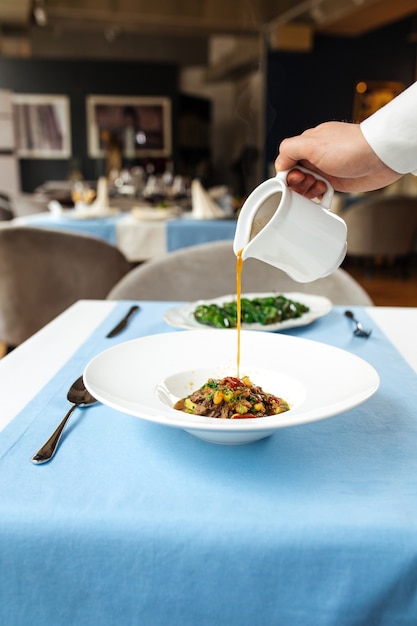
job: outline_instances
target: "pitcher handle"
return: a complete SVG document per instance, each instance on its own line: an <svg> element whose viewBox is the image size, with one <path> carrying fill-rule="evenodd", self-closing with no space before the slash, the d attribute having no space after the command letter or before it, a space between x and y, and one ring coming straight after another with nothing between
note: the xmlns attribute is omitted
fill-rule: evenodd
<svg viewBox="0 0 417 626"><path fill-rule="evenodd" d="M305 173L313 175L317 179L323 181L326 185L327 188L320 203L320 205L329 210L334 196L334 190L332 186L327 179L317 173L306 168L300 165L297 165L292 168L287 170L281 171L277 173L276 178L281 180L287 185L286 179L289 172L295 169L297 169Z"/></svg>

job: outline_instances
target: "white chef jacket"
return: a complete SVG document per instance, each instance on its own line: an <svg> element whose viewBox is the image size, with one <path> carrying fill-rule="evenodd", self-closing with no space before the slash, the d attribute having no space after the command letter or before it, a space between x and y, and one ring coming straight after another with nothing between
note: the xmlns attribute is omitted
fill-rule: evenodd
<svg viewBox="0 0 417 626"><path fill-rule="evenodd" d="M360 124L363 135L376 154L388 167L401 174L412 173L417 175L417 81L403 92Z"/></svg>

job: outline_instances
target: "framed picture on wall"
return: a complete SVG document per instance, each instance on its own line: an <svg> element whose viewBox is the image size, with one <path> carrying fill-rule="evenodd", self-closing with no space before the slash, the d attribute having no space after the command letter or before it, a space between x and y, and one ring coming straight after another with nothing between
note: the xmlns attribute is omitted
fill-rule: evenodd
<svg viewBox="0 0 417 626"><path fill-rule="evenodd" d="M17 153L19 158L42 159L68 159L71 155L71 138L69 97L63 95L31 94L13 94L13 103L16 133Z"/></svg>
<svg viewBox="0 0 417 626"><path fill-rule="evenodd" d="M167 97L106 96L92 95L87 97L87 115L88 155L92 158L103 158L112 149L120 150L121 155L128 159L144 157L170 157L172 153L171 102Z"/></svg>
<svg viewBox="0 0 417 626"><path fill-rule="evenodd" d="M353 122L360 123L394 98L405 89L405 85L401 82L391 81L359 81L355 86L354 106L353 115Z"/></svg>

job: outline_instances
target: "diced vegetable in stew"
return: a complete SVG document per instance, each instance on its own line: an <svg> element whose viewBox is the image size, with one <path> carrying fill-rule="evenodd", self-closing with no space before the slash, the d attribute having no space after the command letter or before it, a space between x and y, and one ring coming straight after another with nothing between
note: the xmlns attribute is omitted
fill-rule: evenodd
<svg viewBox="0 0 417 626"><path fill-rule="evenodd" d="M285 400L265 391L260 387L253 384L249 378L246 376L241 379L233 377L226 377L222 379L210 379L200 388L188 396L175 403L174 408L191 414L202 415L215 418L226 419L258 418L282 413L289 410L290 406Z"/></svg>

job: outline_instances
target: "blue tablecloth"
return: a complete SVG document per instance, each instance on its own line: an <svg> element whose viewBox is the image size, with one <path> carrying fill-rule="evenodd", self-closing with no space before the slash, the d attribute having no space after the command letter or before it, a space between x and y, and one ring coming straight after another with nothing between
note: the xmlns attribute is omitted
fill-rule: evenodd
<svg viewBox="0 0 417 626"><path fill-rule="evenodd" d="M29 226L35 227L68 231L90 235L104 240L112 245L116 245L117 241L116 225L118 221L124 214L112 215L107 217L93 218L75 218L59 214L55 215L51 213L40 213L38 214L29 216L26 220Z"/></svg>
<svg viewBox="0 0 417 626"><path fill-rule="evenodd" d="M169 252L196 244L228 239L232 240L235 234L236 220L222 220L218 219L208 220L181 218L166 221L166 228L167 250ZM27 224L34 227L56 229L87 234L104 240L113 245L118 245L117 224L126 214L121 213L117 215L91 219L87 218L77 219L63 214L42 213L24 218Z"/></svg>
<svg viewBox="0 0 417 626"><path fill-rule="evenodd" d="M236 220L212 219L189 219L184 218L177 220L167 220L167 247L169 252L182 248L207 242L234 239L236 224Z"/></svg>
<svg viewBox="0 0 417 626"><path fill-rule="evenodd" d="M368 402L334 418L287 429L251 445L231 447L206 443L184 432L143 421L99 405L74 412L55 459L49 464L34 467L28 458L50 434L68 406L65 397L68 386L78 376L90 358L108 346L145 334L174 331L160 320L169 303L143 303L141 313L133 318L125 333L109 341L105 335L131 303L118 303L116 308L74 356L0 436L0 622L6 626L82 625L119 626L214 626L416 626L417 615L417 376L360 307L355 310L364 322L375 327L368 340L353 337L351 324L338 308L311 325L285 332L329 343L354 352L375 366L381 376L381 388Z"/></svg>

